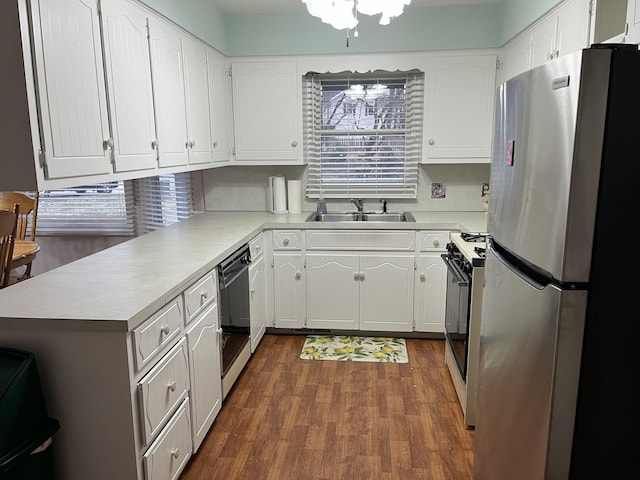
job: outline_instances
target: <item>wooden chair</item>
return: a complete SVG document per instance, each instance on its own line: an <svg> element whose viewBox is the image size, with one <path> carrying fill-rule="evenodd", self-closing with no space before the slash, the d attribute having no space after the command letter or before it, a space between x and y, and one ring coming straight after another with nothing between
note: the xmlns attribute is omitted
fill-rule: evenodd
<svg viewBox="0 0 640 480"><path fill-rule="evenodd" d="M0 210L0 289L9 285L9 280L11 268L11 263L16 236L18 221L20 207L16 203L13 210Z"/></svg>
<svg viewBox="0 0 640 480"><path fill-rule="evenodd" d="M21 192L0 192L0 210L12 210L14 205L18 204L20 208L17 225L16 240L29 240L35 243L36 232L39 197L39 192L35 192L33 197ZM30 255L14 260L11 265L11 270L24 266L26 267L24 272L18 277L18 281L26 279L31 277L31 271L34 255Z"/></svg>

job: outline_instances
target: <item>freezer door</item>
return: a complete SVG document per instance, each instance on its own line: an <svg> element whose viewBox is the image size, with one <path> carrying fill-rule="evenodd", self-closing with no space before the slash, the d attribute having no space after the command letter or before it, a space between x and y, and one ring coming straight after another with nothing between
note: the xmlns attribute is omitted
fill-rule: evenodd
<svg viewBox="0 0 640 480"><path fill-rule="evenodd" d="M525 480L566 479L568 476L578 382L586 297L586 291L563 291L554 286L535 285L498 258L493 250L488 247L485 265L477 402L474 465L474 480Z"/></svg>
<svg viewBox="0 0 640 480"><path fill-rule="evenodd" d="M488 219L489 233L505 248L563 282L587 282L597 199L609 70L609 52L585 50L584 59L581 52L565 56L517 76L500 86L497 97L493 161L491 167L491 194Z"/></svg>

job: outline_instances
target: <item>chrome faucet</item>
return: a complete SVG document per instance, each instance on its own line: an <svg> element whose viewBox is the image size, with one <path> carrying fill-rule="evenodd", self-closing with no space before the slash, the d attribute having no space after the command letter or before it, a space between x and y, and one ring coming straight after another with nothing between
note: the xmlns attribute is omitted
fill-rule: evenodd
<svg viewBox="0 0 640 480"><path fill-rule="evenodd" d="M354 204L356 206L358 213L363 213L363 200L361 199L351 199L350 202Z"/></svg>

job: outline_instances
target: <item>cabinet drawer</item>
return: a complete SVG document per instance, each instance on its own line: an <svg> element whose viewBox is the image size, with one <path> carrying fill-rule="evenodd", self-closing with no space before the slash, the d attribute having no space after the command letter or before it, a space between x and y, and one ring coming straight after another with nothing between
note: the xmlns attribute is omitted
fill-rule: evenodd
<svg viewBox="0 0 640 480"><path fill-rule="evenodd" d="M192 453L190 419L188 407L188 399L185 399L167 425L145 453L143 458L146 477L146 480L173 480L178 479Z"/></svg>
<svg viewBox="0 0 640 480"><path fill-rule="evenodd" d="M201 278L184 292L184 297L187 320L189 321L195 318L199 312L203 310L204 307L212 302L217 296L217 290L216 271L213 270Z"/></svg>
<svg viewBox="0 0 640 480"><path fill-rule="evenodd" d="M442 251L446 250L446 246L449 241L449 231L422 231L418 232L419 244L421 251Z"/></svg>
<svg viewBox="0 0 640 480"><path fill-rule="evenodd" d="M273 233L273 250L297 250L301 248L302 244L302 235L301 231L297 230L274 230Z"/></svg>
<svg viewBox="0 0 640 480"><path fill-rule="evenodd" d="M306 232L305 236L306 250L354 250L365 251L369 250L382 251L394 250L399 251L414 251L415 247L415 231L405 231L341 230L337 231L329 230L314 230Z"/></svg>
<svg viewBox="0 0 640 480"><path fill-rule="evenodd" d="M137 371L150 362L157 353L165 347L177 339L181 334L183 322L183 302L181 297L176 297L175 299L152 316L141 325L132 331L133 348L136 367Z"/></svg>
<svg viewBox="0 0 640 480"><path fill-rule="evenodd" d="M263 234L261 233L252 239L249 243L250 254L252 261L256 260L258 258L262 255L264 249L263 242Z"/></svg>
<svg viewBox="0 0 640 480"><path fill-rule="evenodd" d="M190 387L187 350L184 337L173 349L164 356L138 384L141 412L143 440L146 444L157 434L180 402L186 397Z"/></svg>

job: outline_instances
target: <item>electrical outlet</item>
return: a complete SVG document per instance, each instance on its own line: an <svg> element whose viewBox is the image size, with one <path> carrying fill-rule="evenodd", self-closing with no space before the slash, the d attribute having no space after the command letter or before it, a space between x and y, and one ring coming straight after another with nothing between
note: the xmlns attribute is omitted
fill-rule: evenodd
<svg viewBox="0 0 640 480"><path fill-rule="evenodd" d="M481 186L482 188L481 193L481 197L488 197L489 195L489 184L487 183L482 183Z"/></svg>

